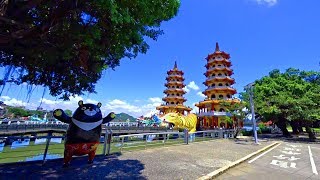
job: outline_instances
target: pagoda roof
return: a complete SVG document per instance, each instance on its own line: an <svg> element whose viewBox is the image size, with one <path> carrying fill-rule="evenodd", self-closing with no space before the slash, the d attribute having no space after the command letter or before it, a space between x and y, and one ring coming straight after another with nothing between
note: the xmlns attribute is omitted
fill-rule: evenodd
<svg viewBox="0 0 320 180"><path fill-rule="evenodd" d="M177 63L175 60L174 68L168 71L167 72L168 75L174 72L177 72L181 74L182 75L184 75L184 72L183 71L178 69L177 64Z"/></svg>
<svg viewBox="0 0 320 180"><path fill-rule="evenodd" d="M209 54L206 58L207 60L211 59L213 57L220 55L225 58L228 59L230 58L230 54L227 53L223 51L220 51L219 45L217 41L216 44L215 52L211 54Z"/></svg>
<svg viewBox="0 0 320 180"><path fill-rule="evenodd" d="M203 107L208 104L219 104L223 102L239 103L240 103L240 100L236 98L228 99L224 100L226 99L220 99L222 100L216 99L207 99L209 98L205 99L204 101L200 101L200 102L194 105L197 107Z"/></svg>
<svg viewBox="0 0 320 180"><path fill-rule="evenodd" d="M157 110L164 109L180 109L187 110L191 111L192 109L192 108L184 106L185 105L161 105L156 107Z"/></svg>

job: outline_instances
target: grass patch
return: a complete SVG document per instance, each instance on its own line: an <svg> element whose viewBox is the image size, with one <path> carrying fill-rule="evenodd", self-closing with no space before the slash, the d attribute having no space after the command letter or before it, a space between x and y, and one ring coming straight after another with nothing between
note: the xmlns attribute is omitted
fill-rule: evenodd
<svg viewBox="0 0 320 180"><path fill-rule="evenodd" d="M34 144L34 141L30 141L29 146L22 147L14 149L11 149L11 146L5 146L2 152L0 152L0 163L9 163L26 161L26 158L31 158L35 156L43 155L45 150L46 144ZM144 141L146 140L139 140L133 139L129 141L125 142L122 148L122 151L133 151L168 146L183 144L185 139L181 138L178 138L176 139L170 139L165 141L161 140L156 140L149 142ZM63 158L64 148L64 142L59 144L55 143L50 143L48 150L48 154L53 155L59 155ZM120 152L120 148L121 142L118 138L114 137L113 141L110 148L110 153ZM194 142L198 142L212 140L216 138L208 137L196 137ZM103 153L103 142L98 147L96 154L98 155Z"/></svg>

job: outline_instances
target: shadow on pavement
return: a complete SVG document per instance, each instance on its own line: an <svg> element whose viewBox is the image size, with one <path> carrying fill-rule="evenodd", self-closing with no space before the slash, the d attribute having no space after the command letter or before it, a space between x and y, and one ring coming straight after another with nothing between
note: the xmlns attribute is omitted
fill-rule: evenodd
<svg viewBox="0 0 320 180"><path fill-rule="evenodd" d="M112 155L110 156L97 156L95 159L93 164L89 165L87 163L87 157L79 157L72 159L70 167L66 168L62 168L62 159L51 160L46 162L42 167L42 162L35 162L7 164L0 165L0 179L7 179L5 180L14 179L69 179L67 180L74 179L147 179L141 175L144 168L144 164L137 160L119 160L117 155Z"/></svg>
<svg viewBox="0 0 320 180"><path fill-rule="evenodd" d="M281 134L274 134L276 135L271 134L267 134L259 135L258 138L264 138L277 140L281 140L286 142L301 143L320 143L320 136L318 135L316 140L311 141L306 133L302 133L304 134L294 135L292 133L292 137L285 137Z"/></svg>

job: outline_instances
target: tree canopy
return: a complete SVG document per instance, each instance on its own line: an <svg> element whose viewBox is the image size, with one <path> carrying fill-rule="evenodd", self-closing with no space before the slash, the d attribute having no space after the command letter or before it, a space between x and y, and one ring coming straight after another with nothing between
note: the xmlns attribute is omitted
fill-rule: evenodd
<svg viewBox="0 0 320 180"><path fill-rule="evenodd" d="M103 70L110 68L114 69L119 63L121 58L134 58L140 53L146 53L149 47L145 38L156 40L163 32L160 28L161 22L169 20L177 14L180 4L180 0L137 0L123 1L117 0L57 1L26 0L28 1L1 1L0 12L0 66L9 67L4 78L0 81L0 85L5 85L8 81L18 84L25 83L49 87L50 95L57 96L62 95L65 100L72 95L80 95L85 92L94 93L96 83L101 77Z"/></svg>
<svg viewBox="0 0 320 180"><path fill-rule="evenodd" d="M260 79L255 81L255 84L253 89L255 110L258 116L263 120L267 121L271 120L279 126L285 135L290 135L286 128L287 123L289 123L294 127L298 122L301 126L310 127L310 122L320 119L320 73L312 71L302 71L294 68L290 68L282 73L277 69L270 72L268 76L265 76ZM242 95L246 99L249 97L245 94Z"/></svg>

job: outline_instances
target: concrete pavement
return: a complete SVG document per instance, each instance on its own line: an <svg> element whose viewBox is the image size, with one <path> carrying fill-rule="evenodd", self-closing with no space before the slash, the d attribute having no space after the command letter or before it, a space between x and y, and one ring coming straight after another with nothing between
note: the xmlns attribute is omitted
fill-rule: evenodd
<svg viewBox="0 0 320 180"><path fill-rule="evenodd" d="M295 179L300 180L305 179L309 179L320 180L319 172L320 174L320 144L297 143L289 142L283 142L279 145L243 163L238 166L231 169L227 171L223 174L217 177L217 179L238 179L257 179L261 180L266 179L275 180L279 179L284 180L288 179L292 180Z"/></svg>
<svg viewBox="0 0 320 180"><path fill-rule="evenodd" d="M62 159L49 161L42 167L41 162L35 163L22 164L0 165L0 179L89 179L154 179L158 180L165 179L196 179L224 166L229 164L272 143L273 142L261 142L261 145L253 145L251 141L238 141L226 139L216 139L216 140L192 143L188 145L179 145L129 152L125 152L120 155L116 155L105 157L97 157L93 165L86 165L86 158L81 157L73 160L70 168L64 169L61 167L62 163Z"/></svg>

